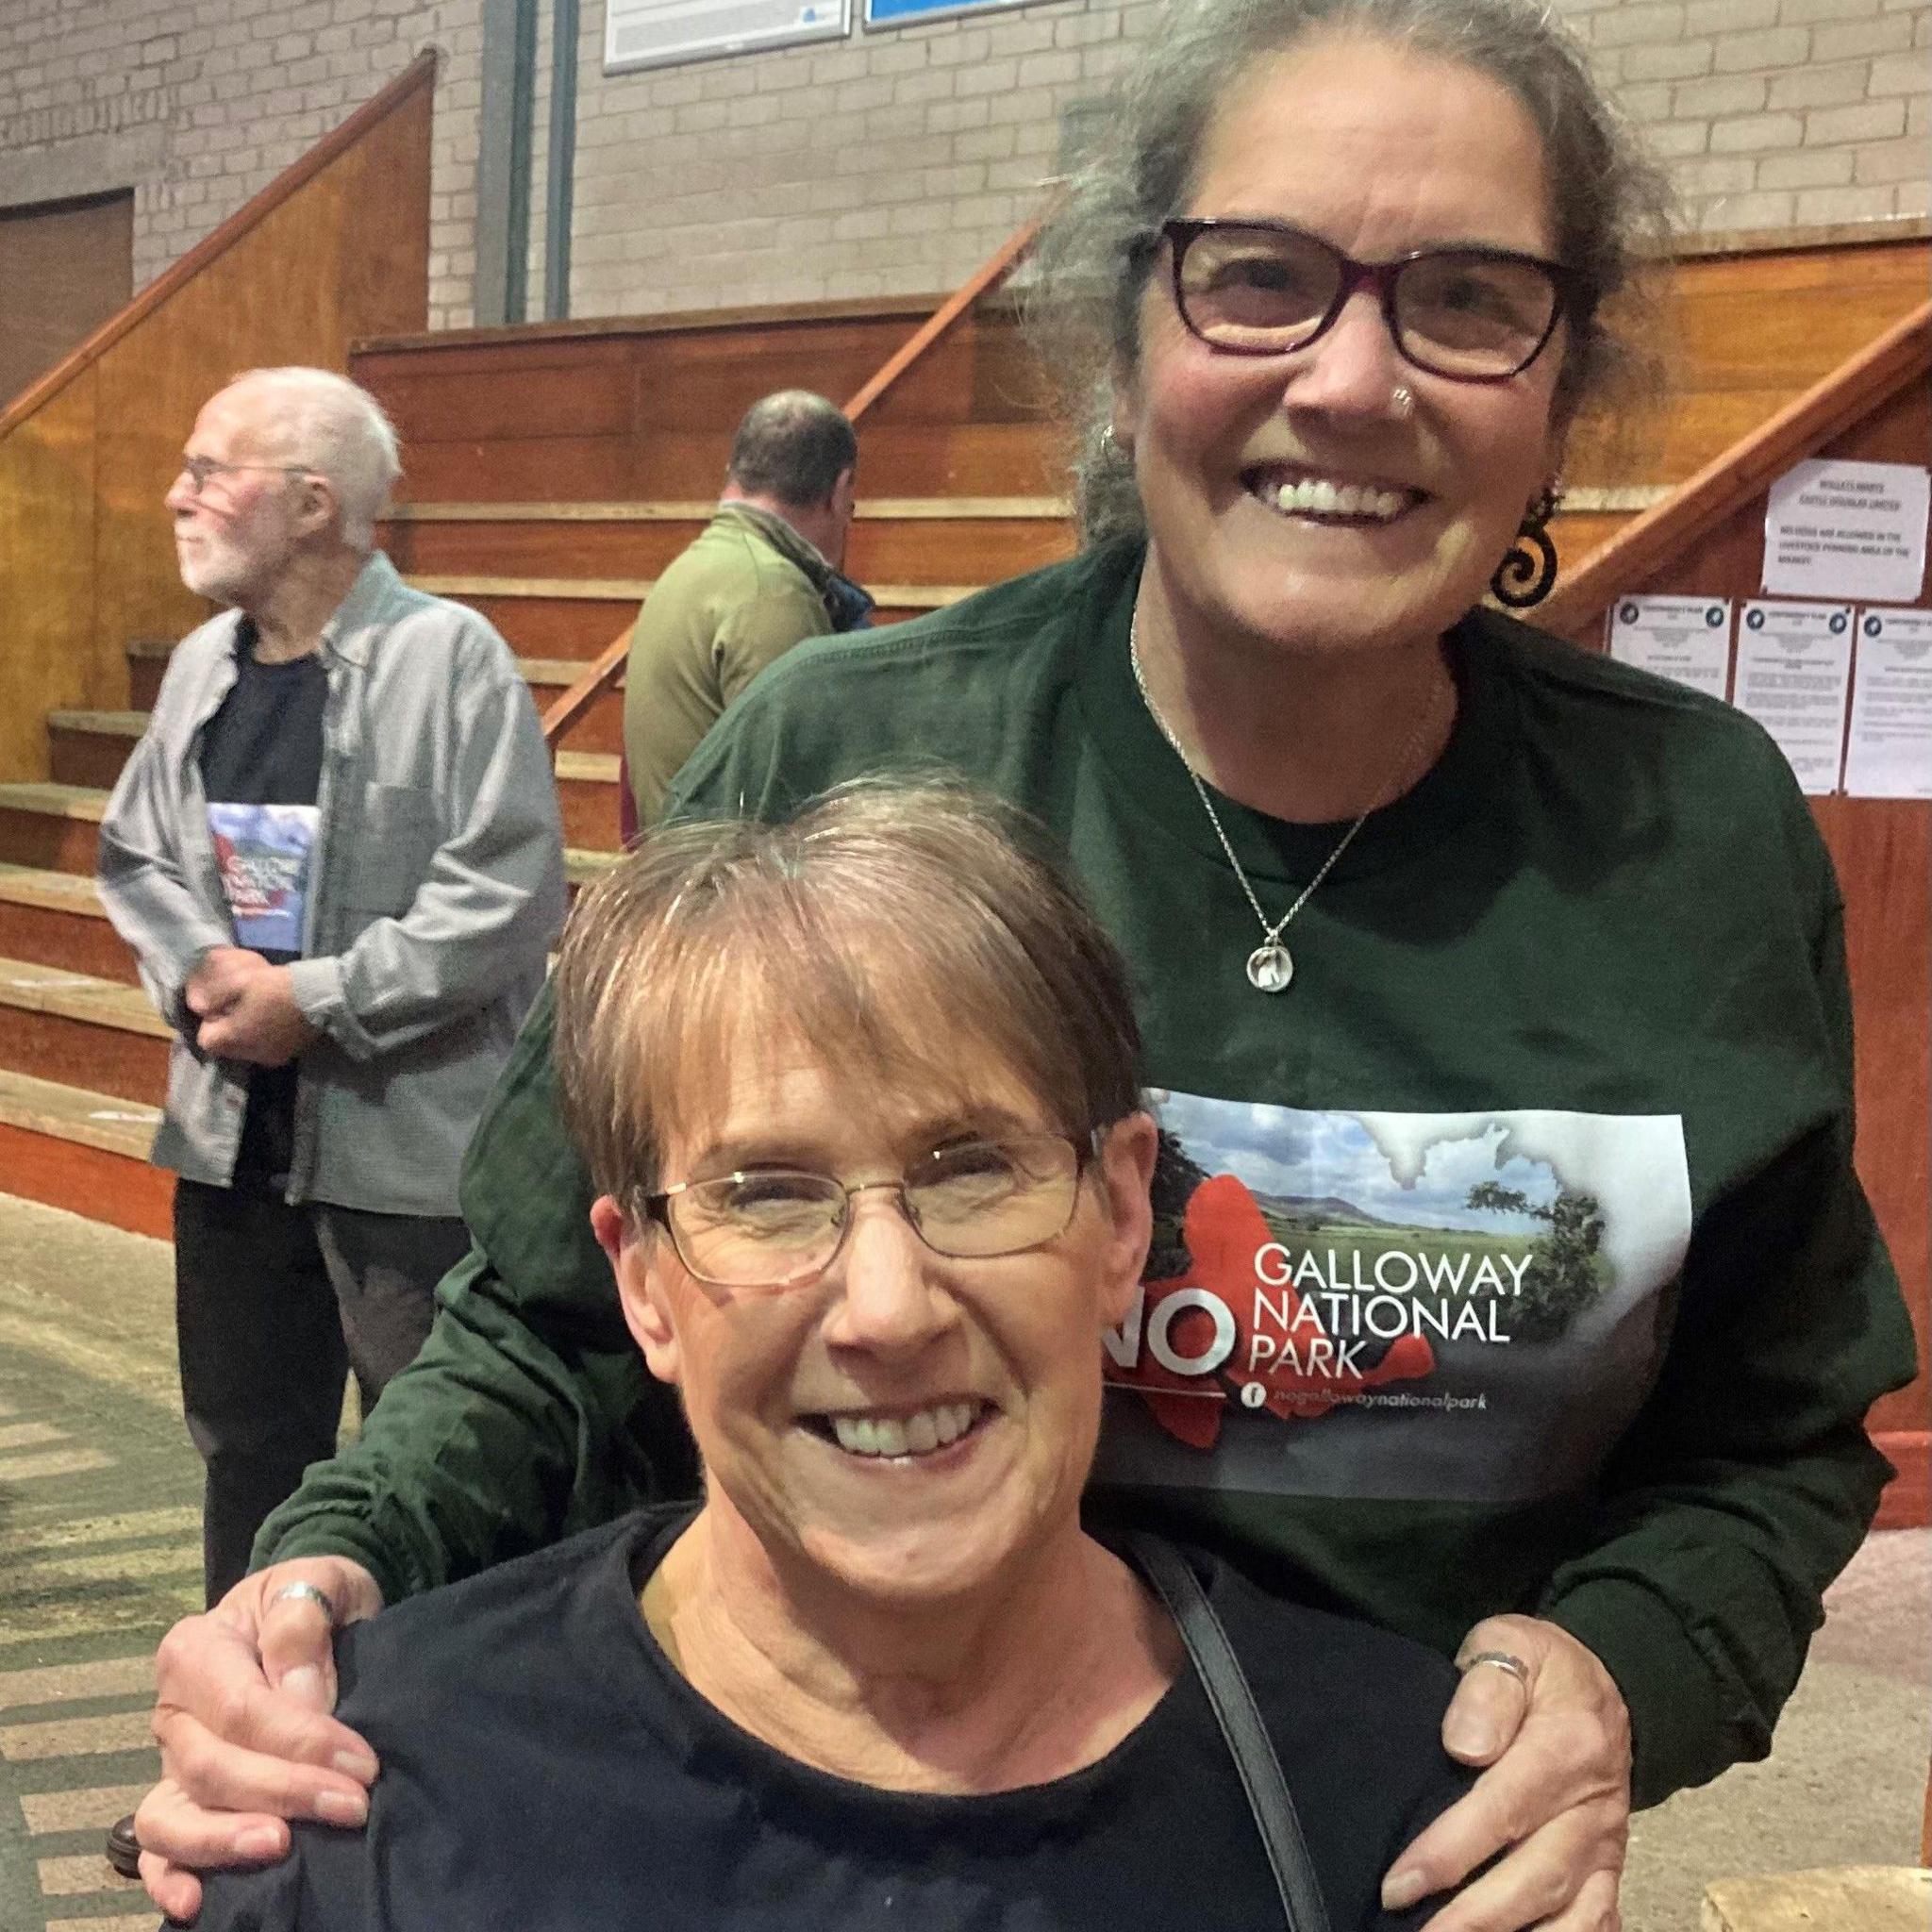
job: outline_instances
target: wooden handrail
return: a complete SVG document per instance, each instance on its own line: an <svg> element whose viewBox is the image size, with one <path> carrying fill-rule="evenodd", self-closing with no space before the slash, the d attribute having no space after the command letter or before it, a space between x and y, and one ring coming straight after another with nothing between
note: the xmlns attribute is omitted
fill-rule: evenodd
<svg viewBox="0 0 1932 1932"><path fill-rule="evenodd" d="M856 425L868 409L986 293L1003 284L1031 249L1044 218L1041 214L1021 227L889 358L846 404L844 413ZM628 627L591 662L586 671L542 715L541 729L554 759L560 737L615 678L628 654L630 632Z"/></svg>
<svg viewBox="0 0 1932 1932"><path fill-rule="evenodd" d="M433 85L439 57L433 48L424 51L395 78L156 278L68 355L0 410L0 438L34 413L221 255L350 148L373 126L423 88Z"/></svg>
<svg viewBox="0 0 1932 1932"><path fill-rule="evenodd" d="M1712 530L1762 491L1782 473L1826 443L1932 365L1932 302L1927 302L1889 328L1861 351L1679 486L1660 503L1641 513L1588 559L1568 581L1562 581L1535 615L1539 626L1571 637L1617 596L1644 583L1674 556Z"/></svg>
<svg viewBox="0 0 1932 1932"><path fill-rule="evenodd" d="M1045 217L1044 211L1016 230L849 400L843 411L855 425L869 408L985 294L1004 283L1034 245Z"/></svg>
<svg viewBox="0 0 1932 1932"><path fill-rule="evenodd" d="M626 626L590 665L584 674L544 711L541 722L542 734L554 760L560 737L614 678L627 658L632 627Z"/></svg>

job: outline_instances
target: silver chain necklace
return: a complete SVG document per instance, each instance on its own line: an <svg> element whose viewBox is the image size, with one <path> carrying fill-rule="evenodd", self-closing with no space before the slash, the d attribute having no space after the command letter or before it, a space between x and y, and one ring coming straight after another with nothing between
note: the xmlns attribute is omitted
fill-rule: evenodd
<svg viewBox="0 0 1932 1932"><path fill-rule="evenodd" d="M1129 650L1132 675L1146 711L1187 772L1236 878L1263 930L1263 940L1246 959L1246 977L1257 990L1272 994L1285 991L1292 981L1295 964L1280 937L1341 858L1375 808L1374 804L1361 810L1284 915L1271 924L1233 847L1208 791L1148 691L1138 645L1138 608L1130 619ZM1388 790L1409 769L1423 742L1437 708L1433 695L1389 771L1383 790Z"/></svg>

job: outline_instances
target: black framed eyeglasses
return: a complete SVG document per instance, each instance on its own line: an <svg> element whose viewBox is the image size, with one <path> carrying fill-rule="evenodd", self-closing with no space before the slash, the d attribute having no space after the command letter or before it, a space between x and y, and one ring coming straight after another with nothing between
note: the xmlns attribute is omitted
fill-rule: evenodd
<svg viewBox="0 0 1932 1932"><path fill-rule="evenodd" d="M183 457L178 474L188 477L196 495L200 495L209 481L233 474L251 472L281 474L291 478L311 474L310 466L300 464L272 464L227 462L201 457Z"/></svg>
<svg viewBox="0 0 1932 1932"><path fill-rule="evenodd" d="M1243 355L1277 355L1305 348L1329 329L1357 288L1374 290L1393 341L1404 359L1427 372L1463 382L1498 382L1521 374L1543 352L1574 292L1574 277L1563 266L1528 255L1491 248L1427 249L1379 263L1358 262L1320 237L1283 222L1178 218L1167 222L1146 245L1168 242L1175 308L1189 331L1216 350Z"/></svg>
<svg viewBox="0 0 1932 1932"><path fill-rule="evenodd" d="M903 1215L928 1248L951 1258L988 1258L1019 1253L1056 1240L1072 1222L1082 1173L1098 1141L1041 1134L950 1143L919 1158L896 1179L851 1184L821 1172L764 1167L681 1182L641 1199L642 1212L666 1229L680 1259L693 1277L715 1286L782 1289L814 1280L834 1263L850 1234L853 1197L872 1190L895 1191Z"/></svg>

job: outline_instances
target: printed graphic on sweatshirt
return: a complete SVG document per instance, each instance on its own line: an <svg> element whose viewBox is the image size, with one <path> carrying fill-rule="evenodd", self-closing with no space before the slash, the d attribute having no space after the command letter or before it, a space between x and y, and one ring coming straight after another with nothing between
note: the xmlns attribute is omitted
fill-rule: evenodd
<svg viewBox="0 0 1932 1932"><path fill-rule="evenodd" d="M1446 1115L1318 1112L1157 1091L1151 1098L1161 1125L1153 1251L1136 1306L1105 1345L1109 1405L1096 1476L1106 1482L1325 1495L1476 1502L1529 1498L1568 1489L1594 1473L1646 1395L1657 1373L1691 1220L1681 1120L1527 1109Z"/></svg>
<svg viewBox="0 0 1932 1932"><path fill-rule="evenodd" d="M319 810L314 805L209 803L208 818L238 945L268 955L299 956L302 946L310 864L319 824Z"/></svg>

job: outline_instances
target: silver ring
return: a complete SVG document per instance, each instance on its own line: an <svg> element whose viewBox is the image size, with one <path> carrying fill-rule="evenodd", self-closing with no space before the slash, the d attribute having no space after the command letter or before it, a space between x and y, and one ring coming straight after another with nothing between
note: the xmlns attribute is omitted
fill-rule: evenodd
<svg viewBox="0 0 1932 1932"><path fill-rule="evenodd" d="M1512 1654L1500 1651L1483 1651L1458 1661L1457 1669L1464 1674L1480 1666L1491 1666L1503 1670L1518 1681L1527 1692L1531 1687L1528 1668L1524 1660Z"/></svg>
<svg viewBox="0 0 1932 1932"><path fill-rule="evenodd" d="M1412 391L1407 385L1397 384L1391 391L1391 402L1398 417L1406 420L1413 414L1417 402Z"/></svg>
<svg viewBox="0 0 1932 1932"><path fill-rule="evenodd" d="M338 1621L336 1607L331 1598L319 1587L308 1581L293 1581L282 1586L272 1593L271 1604L285 1601L304 1601L312 1603L321 1608L332 1629Z"/></svg>

